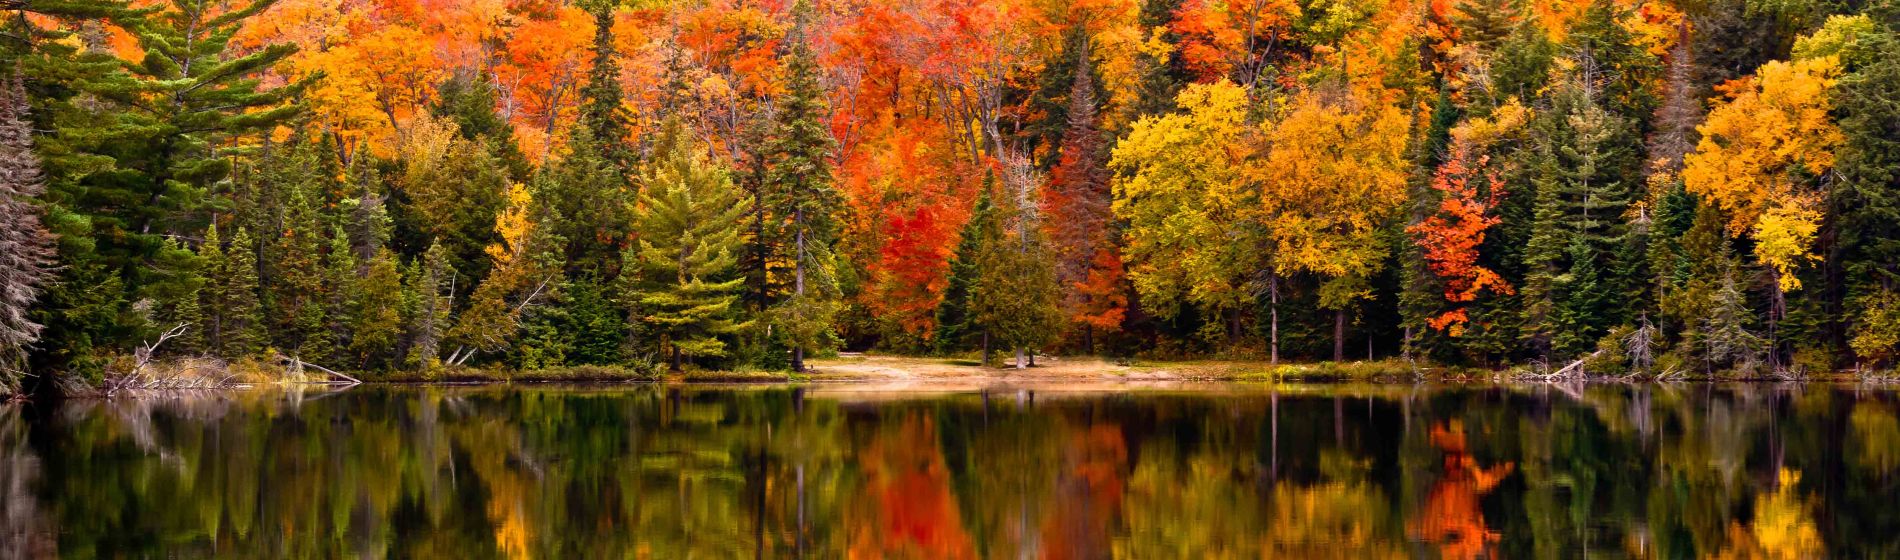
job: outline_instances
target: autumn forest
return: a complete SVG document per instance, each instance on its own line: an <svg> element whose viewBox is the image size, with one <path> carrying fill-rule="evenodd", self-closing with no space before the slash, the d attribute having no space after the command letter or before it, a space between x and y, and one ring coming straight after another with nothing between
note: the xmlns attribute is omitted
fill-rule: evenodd
<svg viewBox="0 0 1900 560"><path fill-rule="evenodd" d="M157 360L213 360L229 366L431 375L454 368L805 371L807 359L848 351L968 357L999 366L1062 354L1169 360L1215 357L1273 362L1392 360L1557 375L1587 362L1596 374L1780 376L1891 372L1900 356L1900 2L1866 0L0 0L0 392L81 389Z"/></svg>

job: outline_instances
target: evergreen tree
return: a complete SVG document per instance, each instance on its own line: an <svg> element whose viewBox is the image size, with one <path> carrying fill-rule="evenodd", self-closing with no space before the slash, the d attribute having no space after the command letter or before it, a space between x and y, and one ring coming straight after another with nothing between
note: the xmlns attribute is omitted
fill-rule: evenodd
<svg viewBox="0 0 1900 560"><path fill-rule="evenodd" d="M455 343L456 349L444 363L460 366L480 353L505 349L518 336L523 317L532 317L537 307L556 297L562 276L561 246L566 242L546 227L548 211L525 186L516 185L509 191L507 208L494 218L494 231L499 240L485 249L493 271L476 286L466 307L446 334L447 339Z"/></svg>
<svg viewBox="0 0 1900 560"><path fill-rule="evenodd" d="M342 367L346 364L357 364L361 361L352 350L358 346L353 342L354 328L358 323L356 301L360 295L359 264L347 234L341 226L333 227L328 250L324 255L322 295L326 322L323 330L329 346L326 352L311 355L313 360L320 356L334 367Z"/></svg>
<svg viewBox="0 0 1900 560"><path fill-rule="evenodd" d="M541 191L535 195L548 206L548 227L567 241L563 254L570 265L570 275L577 275L582 267L617 264L617 257L628 242L632 219L631 212L636 199L633 186L611 160L603 156L601 144L619 144L624 142L604 142L596 139L588 128L577 128L569 140L567 157L544 167L544 178L534 183Z"/></svg>
<svg viewBox="0 0 1900 560"><path fill-rule="evenodd" d="M624 346L631 336L625 315L615 306L605 289L605 282L595 275L590 273L569 280L562 292L561 304L564 321L559 330L568 345L565 357L566 363L574 365L609 365L622 363L625 358Z"/></svg>
<svg viewBox="0 0 1900 560"><path fill-rule="evenodd" d="M25 89L17 77L0 77L0 396L19 390L18 382L26 364L26 350L37 341L42 327L29 314L44 287L54 276L54 248L51 235L40 223L40 210L32 201L45 191L38 156L33 151Z"/></svg>
<svg viewBox="0 0 1900 560"><path fill-rule="evenodd" d="M1016 368L1026 368L1025 352L1053 342L1064 318L1060 309L1060 295L1046 244L1034 223L1035 219L1027 192L1003 196L996 212L1000 226L978 252L976 280L971 288L970 323L982 331L985 337L1016 351Z"/></svg>
<svg viewBox="0 0 1900 560"><path fill-rule="evenodd" d="M642 174L643 186L640 206L645 213L636 221L637 246L626 253L626 268L634 277L627 300L634 316L669 346L673 370L679 370L685 357L719 357L727 354L727 337L750 325L735 318L743 279L735 274L744 206L726 171L697 154L677 124L673 124L659 144L657 153Z"/></svg>
<svg viewBox="0 0 1900 560"><path fill-rule="evenodd" d="M593 46L592 66L589 71L588 80L581 90L580 124L595 142L586 146L621 174L623 181L632 169L635 159L627 141L630 135L630 117L625 107L620 82L620 68L615 50L613 33L615 0L584 0L583 7L594 16L596 30Z"/></svg>
<svg viewBox="0 0 1900 560"><path fill-rule="evenodd" d="M1900 99L1893 96L1894 84L1900 83L1900 41L1880 40L1881 56L1843 79L1836 96L1840 125L1847 138L1836 168L1841 179L1832 191L1834 211L1839 217L1838 267L1845 273L1847 309L1862 310L1839 318L1851 322L1850 335L1859 341L1853 348L1863 360L1883 346L1891 353L1892 347L1874 341L1900 339L1900 324L1882 318L1895 316L1893 294L1900 290L1900 134Z"/></svg>
<svg viewBox="0 0 1900 560"><path fill-rule="evenodd" d="M1460 42L1486 53L1496 50L1518 26L1521 5L1519 0L1463 0L1458 3L1452 16L1452 22L1458 29Z"/></svg>
<svg viewBox="0 0 1900 560"><path fill-rule="evenodd" d="M1587 349L1611 327L1630 319L1625 279L1612 273L1626 269L1617 259L1629 242L1630 228L1625 214L1634 194L1631 178L1637 177L1639 161L1632 147L1640 145L1630 131L1628 123L1597 106L1588 83L1572 83L1563 86L1553 97L1551 110L1540 119L1528 167L1537 193L1531 232L1523 260L1528 269L1523 287L1524 335L1533 351L1546 358L1566 358ZM1603 302L1603 306L1587 306L1586 302ZM1578 274L1588 270L1588 279Z"/></svg>
<svg viewBox="0 0 1900 560"><path fill-rule="evenodd" d="M368 263L365 275L360 279L350 301L350 314L351 318L349 348L354 357L354 367L371 367L381 364L396 348L403 329L403 292L396 254L385 249L380 249Z"/></svg>
<svg viewBox="0 0 1900 560"><path fill-rule="evenodd" d="M49 111L41 126L54 131L40 139L50 186L45 199L59 235L76 239L60 243L60 260L66 264L61 283L83 287L87 293L64 293L46 306L42 321L58 333L40 365L48 370L98 370L88 355L149 339L157 328L135 309L162 293L178 293L189 278L165 276L178 268L154 266L166 250L166 237L196 238L206 218L207 191L230 173L230 150L297 115L303 108L293 102L308 81L262 91L258 77L296 50L291 44L231 49L231 38L273 0L227 5L178 0L136 12L122 11L123 4L104 2L46 3L51 10L86 13L83 17L108 17L145 56L123 63L105 51L67 52L69 59L32 65L29 71L53 89L45 99Z"/></svg>
<svg viewBox="0 0 1900 560"><path fill-rule="evenodd" d="M209 278L207 289L202 292L202 308L206 310L210 351L216 355L229 358L249 356L261 351L268 342L262 304L260 298L255 242L246 229L239 226L228 248L218 248L215 228L211 230L202 249Z"/></svg>
<svg viewBox="0 0 1900 560"><path fill-rule="evenodd" d="M323 255L326 240L315 205L304 188L295 188L289 193L282 228L269 243L262 269L268 271L265 282L265 306L272 321L272 343L278 349L305 360L323 360L331 348L325 313L328 304L324 295Z"/></svg>
<svg viewBox="0 0 1900 560"><path fill-rule="evenodd" d="M980 273L978 258L987 244L1000 237L1000 224L997 220L991 194L994 189L994 175L988 175L969 219L963 227L950 266L950 274L943 298L936 312L937 329L932 337L938 352L953 352L967 347L971 337L979 334L980 329L970 323L972 289ZM986 354L984 360L987 364L989 358Z"/></svg>
<svg viewBox="0 0 1900 560"><path fill-rule="evenodd" d="M486 74L462 74L458 73L442 84L437 91L434 104L429 107L431 116L454 123L457 134L462 138L489 150L490 154L510 178L526 178L533 169L515 140L512 127L496 110L497 99L496 87Z"/></svg>
<svg viewBox="0 0 1900 560"><path fill-rule="evenodd" d="M1156 53L1144 50L1137 58L1139 96L1137 104L1131 109L1134 115L1141 116L1165 114L1174 111L1176 107L1175 100L1181 89L1192 81L1178 53L1179 48L1170 48L1164 52ZM1160 39L1171 47L1179 42L1170 25L1183 0L1144 0L1139 17L1142 29L1155 29L1160 31Z"/></svg>
<svg viewBox="0 0 1900 560"><path fill-rule="evenodd" d="M1738 286L1733 266L1727 268L1719 279L1715 290L1711 293L1710 312L1700 326L1700 340L1704 346L1704 355L1710 368L1730 367L1741 372L1752 372L1759 368L1768 341L1749 330L1749 324L1754 316L1748 305L1746 296Z"/></svg>
<svg viewBox="0 0 1900 560"><path fill-rule="evenodd" d="M444 332L449 327L449 315L453 302L454 270L450 265L446 250L438 243L432 243L422 256L409 280L409 291L412 302L408 319L408 333L411 338L408 360L411 366L429 371L439 364L439 348Z"/></svg>
<svg viewBox="0 0 1900 560"><path fill-rule="evenodd" d="M205 282L200 259L196 253L174 238L167 238L156 253L151 266L169 280L152 287L142 305L146 314L145 323L159 326L163 331L183 327L179 335L169 340L160 350L175 353L195 353L203 350L201 323L200 293Z"/></svg>
<svg viewBox="0 0 1900 560"><path fill-rule="evenodd" d="M793 8L800 22L788 37L789 51L785 58L786 90L779 98L777 119L764 156L769 170L766 181L769 233L776 239L783 258L793 263L792 297L779 304L787 307L773 314L780 320L776 326L793 335L793 371L804 371L804 353L823 344L837 306L830 248L839 232L837 215L842 209L841 197L833 186L829 159L833 144L826 122L828 110L824 91L819 81L817 62L805 37L811 16L811 5L802 1Z"/></svg>

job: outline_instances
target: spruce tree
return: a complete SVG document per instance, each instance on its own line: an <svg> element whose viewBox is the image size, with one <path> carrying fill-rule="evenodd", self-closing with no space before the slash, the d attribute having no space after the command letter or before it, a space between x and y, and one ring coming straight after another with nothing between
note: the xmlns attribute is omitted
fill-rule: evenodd
<svg viewBox="0 0 1900 560"><path fill-rule="evenodd" d="M549 227L568 242L563 250L572 275L580 274L582 268L602 264L615 265L620 252L628 243L632 220L631 209L635 203L634 186L612 160L603 154L606 149L587 127L577 127L569 139L569 153L562 159L544 166L544 177L534 183L541 191L535 195L548 206Z"/></svg>
<svg viewBox="0 0 1900 560"><path fill-rule="evenodd" d="M1529 170L1536 193L1532 231L1523 255L1528 269L1523 288L1524 336L1534 352L1545 358L1566 358L1593 347L1596 338L1632 317L1627 296L1635 286L1620 274L1629 270L1623 259L1637 260L1625 250L1629 245L1631 230L1627 212L1636 191L1632 186L1641 162L1632 147L1641 146L1627 121L1603 110L1596 102L1589 83L1570 82L1553 94L1551 110L1538 122ZM1587 269L1589 278L1578 275Z"/></svg>
<svg viewBox="0 0 1900 560"><path fill-rule="evenodd" d="M617 170L624 181L631 172L635 157L628 143L631 128L620 83L620 69L615 48L613 31L615 0L584 0L581 6L594 16L596 30L592 50L592 65L589 71L588 80L581 90L580 124L594 141L589 147L600 158Z"/></svg>
<svg viewBox="0 0 1900 560"><path fill-rule="evenodd" d="M262 269L267 271L265 306L272 321L273 346L295 357L310 361L325 359L330 348L329 332L325 314L328 302L324 296L323 254L327 239L314 203L305 189L294 189L289 194L282 227L268 244Z"/></svg>
<svg viewBox="0 0 1900 560"><path fill-rule="evenodd" d="M1864 360L1881 347L1893 348L1874 341L1900 339L1900 323L1882 319L1896 316L1893 293L1900 292L1900 133L1900 98L1894 97L1894 84L1900 83L1900 41L1887 38L1879 43L1881 54L1872 63L1844 77L1836 95L1840 124L1846 138L1836 169L1841 179L1832 191L1834 212L1839 216L1838 266L1844 272L1847 309L1860 310L1839 319L1851 322L1848 332L1858 342L1852 349Z"/></svg>
<svg viewBox="0 0 1900 560"><path fill-rule="evenodd" d="M355 304L360 286L358 261L347 234L341 226L335 226L329 238L329 248L323 256L322 294L325 322L323 329L329 347L320 353L312 355L311 360L321 359L337 368L359 362L353 355L353 338L358 308Z"/></svg>
<svg viewBox="0 0 1900 560"><path fill-rule="evenodd" d="M409 290L412 301L407 319L407 328L411 343L407 356L410 367L429 371L439 364L439 349L443 334L449 325L449 316L453 302L455 278L446 250L438 243L431 243L420 259L409 281Z"/></svg>
<svg viewBox="0 0 1900 560"><path fill-rule="evenodd" d="M214 350L217 355L228 358L246 357L260 352L268 343L264 310L260 297L256 243L246 228L238 227L229 246L218 255L219 264L214 266L213 288L208 292L213 299L203 305L217 314L218 335Z"/></svg>
<svg viewBox="0 0 1900 560"><path fill-rule="evenodd" d="M364 276L359 280L350 302L351 334L349 349L354 358L354 367L375 367L383 364L396 348L403 329L403 293L397 257L393 252L383 249L370 259Z"/></svg>
<svg viewBox="0 0 1900 560"><path fill-rule="evenodd" d="M26 364L26 350L37 341L42 327L29 314L44 287L54 276L54 248L51 235L40 223L40 210L32 201L45 191L38 158L33 150L25 89L17 77L0 77L0 396L19 390L18 382Z"/></svg>
<svg viewBox="0 0 1900 560"><path fill-rule="evenodd" d="M980 329L970 323L971 294L980 272L979 257L986 243L990 243L1000 236L1000 224L997 220L991 194L994 189L994 175L987 175L969 219L963 227L950 266L950 274L943 298L936 312L937 328L933 335L933 342L939 352L953 352L968 347L971 337L979 334ZM989 362L987 354L983 361Z"/></svg>
<svg viewBox="0 0 1900 560"><path fill-rule="evenodd" d="M793 9L800 21L786 40L790 47L785 59L786 89L779 99L777 119L764 156L769 170L766 180L769 233L777 240L780 256L793 264L792 294L774 314L778 327L793 335L792 370L803 371L805 353L828 342L827 334L837 307L830 249L839 232L837 215L842 209L841 197L833 185L829 160L833 144L826 122L828 110L816 60L806 37L812 16L809 2L800 1Z"/></svg>
<svg viewBox="0 0 1900 560"><path fill-rule="evenodd" d="M736 274L737 255L741 249L740 224L745 209L726 171L697 154L677 124L673 124L659 145L659 150L642 174L641 216L636 223L637 245L626 254L628 273L635 275L627 298L633 315L668 345L673 369L679 370L685 357L718 357L726 355L727 345L723 339L750 325L736 318L743 279Z"/></svg>
<svg viewBox="0 0 1900 560"><path fill-rule="evenodd" d="M488 75L480 73L468 74L458 73L446 81L438 88L434 103L429 108L432 117L454 123L456 132L460 137L486 149L510 178L518 179L528 177L533 168L515 140L512 126L496 112L497 100L496 87Z"/></svg>

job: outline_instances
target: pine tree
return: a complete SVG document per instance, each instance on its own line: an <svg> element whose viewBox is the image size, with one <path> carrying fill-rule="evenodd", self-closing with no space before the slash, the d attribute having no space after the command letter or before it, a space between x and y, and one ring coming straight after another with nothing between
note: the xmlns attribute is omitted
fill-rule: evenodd
<svg viewBox="0 0 1900 560"><path fill-rule="evenodd" d="M1463 0L1457 4L1452 19L1458 30L1461 43L1475 47L1486 53L1493 51L1517 28L1520 9L1520 0Z"/></svg>
<svg viewBox="0 0 1900 560"><path fill-rule="evenodd" d="M177 268L156 266L168 237L197 238L207 217L207 192L230 174L232 151L302 112L293 101L309 82L302 81L263 91L258 77L296 50L289 44L230 49L233 35L273 2L269 0L229 5L178 0L135 11L124 10L121 3L93 1L34 3L84 18L106 17L145 55L127 63L97 49L46 48L45 56L27 67L46 93L41 106L49 110L38 127L53 130L39 142L50 184L44 200L55 233L61 235L62 284L85 287L47 300L41 321L56 333L38 366L49 370L98 373L96 356L151 338L158 327L136 310L163 293L179 293L189 278L165 276Z"/></svg>
<svg viewBox="0 0 1900 560"><path fill-rule="evenodd" d="M54 250L51 234L40 224L40 211L32 201L45 191L38 158L33 150L25 88L17 77L0 77L0 396L19 390L18 382L26 364L26 350L37 340L42 327L29 314L44 287L54 276Z"/></svg>
<svg viewBox="0 0 1900 560"><path fill-rule="evenodd" d="M669 346L673 370L679 370L685 357L719 357L727 354L726 337L750 325L736 319L743 279L735 274L744 206L726 171L695 153L696 147L687 142L679 125L673 124L659 144L657 152L642 174L641 216L636 223L637 246L626 253L626 269L635 276L626 298L634 316Z"/></svg>
<svg viewBox="0 0 1900 560"><path fill-rule="evenodd" d="M776 326L793 334L793 371L803 371L805 353L824 343L836 308L830 248L838 234L837 214L842 209L841 197L833 186L829 158L834 143L825 124L828 112L824 90L819 82L818 67L806 35L812 8L803 0L793 8L800 22L788 37L789 51L785 58L786 90L778 101L777 121L766 148L768 224L785 259L793 263L792 297L779 305L790 306L773 314L782 321Z"/></svg>

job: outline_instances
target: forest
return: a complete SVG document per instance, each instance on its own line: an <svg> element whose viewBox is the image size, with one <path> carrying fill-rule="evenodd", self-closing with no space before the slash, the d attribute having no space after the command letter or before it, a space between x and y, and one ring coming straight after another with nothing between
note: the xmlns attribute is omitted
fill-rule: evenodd
<svg viewBox="0 0 1900 560"><path fill-rule="evenodd" d="M804 370L806 359L843 350L981 357L992 365L1049 355L1297 361L1381 359L1546 371L1589 357L1600 371L1654 376L1892 371L1900 342L1900 2L1878 0L0 0L0 392L92 386L159 359L428 375L456 367Z"/></svg>

